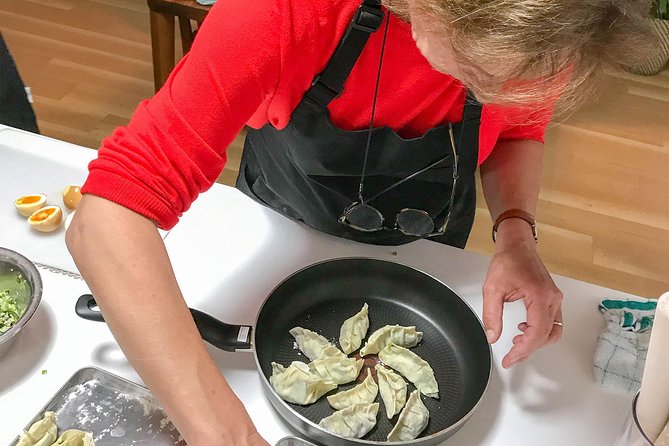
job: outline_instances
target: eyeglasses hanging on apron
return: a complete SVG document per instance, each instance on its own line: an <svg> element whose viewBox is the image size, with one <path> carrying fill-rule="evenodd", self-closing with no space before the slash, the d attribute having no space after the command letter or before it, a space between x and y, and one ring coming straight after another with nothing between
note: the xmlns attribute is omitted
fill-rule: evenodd
<svg viewBox="0 0 669 446"><path fill-rule="evenodd" d="M421 238L443 235L446 231L454 201L458 175L458 158L457 147L461 145L463 132L460 133L460 141L456 147L452 124L448 124L449 141L453 159L452 174L452 184L447 215L442 225L435 232L435 222L427 211L413 208L403 208L396 214L393 228L385 226L385 218L381 212L369 204L373 200L406 182L443 163L448 159L448 155L441 158L421 169L394 183L367 199L364 198L364 183L366 172L380 82L384 54L386 45L389 20L387 20L385 26L374 93L367 141L358 191L358 201L352 203L345 208L339 219L340 222L356 230L367 232L372 232L384 230L400 230L404 235L423 237ZM463 123L467 120L463 111Z"/></svg>
<svg viewBox="0 0 669 446"><path fill-rule="evenodd" d="M481 105L464 90L463 122L449 123L443 115L443 124L429 129L420 137L404 138L387 126L373 128L384 56L390 57L393 39L412 38L395 22L389 34L389 22L401 20L382 8L378 0L363 0L325 68L315 79L293 112L286 128L278 129L269 124L248 131L236 187L252 198L288 217L325 233L365 243L384 245L397 245L425 238L464 248L474 219L476 200L475 172L477 167ZM340 128L330 120L329 103L344 93L344 85L368 41L382 24L385 31L374 47L378 48L378 66L373 91L369 91L372 106L369 128L348 130ZM354 94L367 94L354 84L349 84L355 89ZM445 76L443 81L450 85L454 81ZM411 65L407 69L425 69Z"/></svg>

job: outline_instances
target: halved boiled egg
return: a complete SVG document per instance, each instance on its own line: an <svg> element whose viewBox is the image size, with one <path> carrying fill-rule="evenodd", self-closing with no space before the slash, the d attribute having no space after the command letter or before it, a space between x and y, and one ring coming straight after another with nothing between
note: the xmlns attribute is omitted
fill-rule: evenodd
<svg viewBox="0 0 669 446"><path fill-rule="evenodd" d="M28 223L36 230L42 232L51 232L57 230L62 220L62 209L58 206L47 206L36 211L28 217Z"/></svg>
<svg viewBox="0 0 669 446"><path fill-rule="evenodd" d="M27 217L29 216L39 209L45 206L47 200L47 196L43 194L33 194L22 196L16 199L14 203L17 210L22 216Z"/></svg>
<svg viewBox="0 0 669 446"><path fill-rule="evenodd" d="M65 187L62 194L64 203L67 208L72 210L76 208L81 200L82 199L81 188L80 186L71 185Z"/></svg>

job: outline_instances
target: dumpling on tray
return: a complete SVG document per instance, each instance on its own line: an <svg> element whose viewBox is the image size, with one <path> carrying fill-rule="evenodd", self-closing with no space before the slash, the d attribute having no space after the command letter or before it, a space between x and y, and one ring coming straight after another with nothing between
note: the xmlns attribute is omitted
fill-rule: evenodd
<svg viewBox="0 0 669 446"><path fill-rule="evenodd" d="M29 429L20 435L20 439L16 446L30 446L41 445L50 446L57 440L57 433L56 416L55 412L49 411L44 413L43 418L33 423Z"/></svg>
<svg viewBox="0 0 669 446"><path fill-rule="evenodd" d="M346 438L360 438L367 434L376 424L379 403L372 403L370 404L357 404L336 412L320 421L319 425L328 431Z"/></svg>
<svg viewBox="0 0 669 446"><path fill-rule="evenodd" d="M277 394L284 400L295 404L306 405L313 403L326 393L338 387L334 382L324 379L320 376L312 373L308 365L302 362L295 361L287 368L279 364L272 362L272 368L273 372L270 378L270 382Z"/></svg>
<svg viewBox="0 0 669 446"><path fill-rule="evenodd" d="M333 395L328 396L327 399L331 407L337 410L345 409L356 404L365 403L373 403L377 396L379 388L368 368L367 376L363 382L348 390L339 392Z"/></svg>
<svg viewBox="0 0 669 446"><path fill-rule="evenodd" d="M417 389L425 395L434 398L439 398L438 385L433 370L429 363L413 352L403 347L398 346L394 344L389 344L379 352L379 359L386 365L401 373L405 377L414 384Z"/></svg>
<svg viewBox="0 0 669 446"><path fill-rule="evenodd" d="M410 396L403 411L401 413L396 424L387 437L387 440L391 442L404 441L409 441L417 438L420 434L427 426L429 419L429 412L423 403L419 391L415 389Z"/></svg>
<svg viewBox="0 0 669 446"><path fill-rule="evenodd" d="M63 432L56 442L51 446L94 446L93 438L90 433L75 429L71 429Z"/></svg>
<svg viewBox="0 0 669 446"><path fill-rule="evenodd" d="M422 339L423 333L416 330L415 326L386 325L373 333L360 351L361 356L378 353L386 346L391 343L407 348L416 346Z"/></svg>
<svg viewBox="0 0 669 446"><path fill-rule="evenodd" d="M340 345L343 351L347 355L358 349L362 345L362 341L366 335L369 327L368 310L368 305L365 303L359 312L344 322L340 330L340 335L339 339Z"/></svg>

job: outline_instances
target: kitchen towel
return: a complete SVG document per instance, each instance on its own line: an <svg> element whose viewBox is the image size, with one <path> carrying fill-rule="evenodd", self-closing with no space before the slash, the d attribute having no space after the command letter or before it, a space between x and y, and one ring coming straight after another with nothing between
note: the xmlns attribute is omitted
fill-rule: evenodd
<svg viewBox="0 0 669 446"><path fill-rule="evenodd" d="M602 386L621 389L631 394L636 393L640 388L657 302L653 300L642 298L635 298L626 300L615 300L605 299L600 303L599 308L605 319L605 326L598 339L594 360L594 372L597 382Z"/></svg>

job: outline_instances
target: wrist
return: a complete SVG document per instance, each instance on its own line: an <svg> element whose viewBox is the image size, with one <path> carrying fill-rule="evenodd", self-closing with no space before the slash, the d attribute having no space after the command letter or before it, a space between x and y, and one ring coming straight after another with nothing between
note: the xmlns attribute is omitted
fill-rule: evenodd
<svg viewBox="0 0 669 446"><path fill-rule="evenodd" d="M535 233L528 222L519 218L509 218L500 222L497 227L496 239L495 243L496 251L501 251L513 246L526 245L531 247L535 247L537 243L534 235Z"/></svg>

